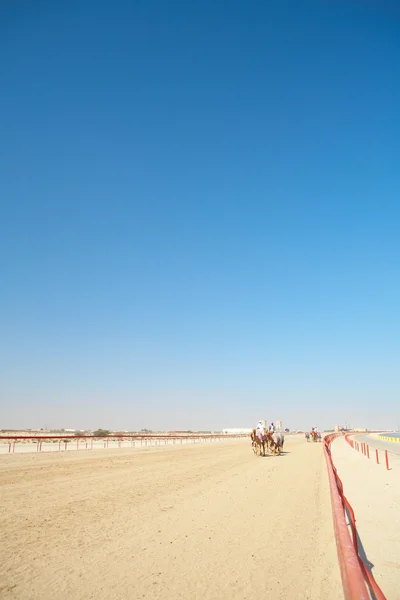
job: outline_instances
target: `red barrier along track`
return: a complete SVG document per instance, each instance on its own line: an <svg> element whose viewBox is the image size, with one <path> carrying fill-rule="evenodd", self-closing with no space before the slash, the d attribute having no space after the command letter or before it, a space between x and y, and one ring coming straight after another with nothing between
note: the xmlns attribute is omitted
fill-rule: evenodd
<svg viewBox="0 0 400 600"><path fill-rule="evenodd" d="M359 450L359 443L351 438L350 436L355 434L349 434L345 435L345 439L348 444L354 449ZM361 446L363 449L363 454L369 458L370 458L369 451L369 445L365 443L361 442ZM389 462L388 450L381 450L384 452L385 458L386 469L390 471ZM376 459L376 463L380 465L379 456L379 450L377 447L375 450Z"/></svg>
<svg viewBox="0 0 400 600"><path fill-rule="evenodd" d="M332 434L325 437L324 442L324 452L328 470L336 544L344 592L346 600L370 600L370 595L367 586L373 593L376 600L387 600L380 589L373 576L364 563L359 555L356 525L354 511L344 495L343 486L332 460L330 447L333 440L342 434ZM347 512L352 534L350 535L346 521L345 510Z"/></svg>

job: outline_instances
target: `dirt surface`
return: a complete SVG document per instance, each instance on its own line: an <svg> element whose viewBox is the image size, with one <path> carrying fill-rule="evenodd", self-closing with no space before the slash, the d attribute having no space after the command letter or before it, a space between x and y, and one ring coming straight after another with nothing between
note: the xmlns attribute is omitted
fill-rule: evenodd
<svg viewBox="0 0 400 600"><path fill-rule="evenodd" d="M276 599L313 599L338 600L343 597L334 539L327 474L321 444L307 444L303 438L287 437L285 454L280 457L254 458L248 440L218 444L147 450L137 453L127 450L5 456L0 457L1 510L0 535L0 598L40 600L50 595L77 600L130 599L249 599L261 595Z"/></svg>
<svg viewBox="0 0 400 600"><path fill-rule="evenodd" d="M380 465L376 464L375 457L372 451L372 445L376 441L365 436L354 436L361 441L366 437L370 445L370 459L349 446L343 438L335 439L331 446L333 462L343 483L345 495L354 509L361 552L364 556L364 562L370 567L375 579L388 600L399 600L400 596L400 466L399 456L393 455L391 459L391 470L387 471L384 462L383 452Z"/></svg>

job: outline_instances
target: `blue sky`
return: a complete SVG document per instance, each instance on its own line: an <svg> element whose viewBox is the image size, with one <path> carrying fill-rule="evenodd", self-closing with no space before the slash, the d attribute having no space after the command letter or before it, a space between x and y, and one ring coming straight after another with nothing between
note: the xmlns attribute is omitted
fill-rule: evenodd
<svg viewBox="0 0 400 600"><path fill-rule="evenodd" d="M74 0L62 3L3 2L0 17L0 202L0 383L2 427L215 428L252 425L260 418L282 419L290 427L329 426L337 422L384 427L399 425L400 261L400 12L393 3L357 0L257 2L146 2Z"/></svg>

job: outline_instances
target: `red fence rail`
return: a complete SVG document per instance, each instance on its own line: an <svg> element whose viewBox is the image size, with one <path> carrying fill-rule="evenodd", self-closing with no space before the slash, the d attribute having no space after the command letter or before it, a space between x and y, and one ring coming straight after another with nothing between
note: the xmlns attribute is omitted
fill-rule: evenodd
<svg viewBox="0 0 400 600"><path fill-rule="evenodd" d="M324 437L324 451L327 464L330 486L335 534L340 568L344 592L346 600L370 600L370 593L375 600L387 600L375 580L372 574L364 563L359 553L356 521L353 509L344 494L343 485L333 463L330 447L332 443L340 434L334 434ZM346 512L350 523L351 537L346 522Z"/></svg>
<svg viewBox="0 0 400 600"><path fill-rule="evenodd" d="M350 436L356 434L346 434L345 437L347 443L355 450L360 451L360 446L362 452L368 459L370 458L369 449L369 444L365 443L366 442L361 442L361 446L357 440L353 440ZM386 469L390 471L388 450L384 449L381 449L385 456ZM380 465L379 456L379 449L375 448L376 463ZM371 445L373 446L373 442Z"/></svg>

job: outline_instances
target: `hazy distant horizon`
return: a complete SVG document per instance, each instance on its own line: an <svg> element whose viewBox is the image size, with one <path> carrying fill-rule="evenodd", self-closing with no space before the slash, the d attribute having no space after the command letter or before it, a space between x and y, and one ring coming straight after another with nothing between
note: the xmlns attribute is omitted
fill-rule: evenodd
<svg viewBox="0 0 400 600"><path fill-rule="evenodd" d="M279 414L275 414L271 411L254 410L254 416L249 416L246 410L242 412L240 408L235 410L234 415L227 413L225 417L207 419L203 416L196 416L160 418L155 415L147 418L143 416L135 419L131 416L124 417L114 413L108 417L103 405L98 417L91 415L79 416L79 411L74 417L74 411L67 410L60 412L57 404L51 409L43 410L42 415L32 418L28 416L16 415L8 419L0 418L0 429L60 429L89 430L93 431L100 428L119 431L139 431L143 429L158 431L190 430L195 431L220 431L226 428L250 428L255 427L260 419L271 421L282 420L284 428L306 430L316 425L321 429L333 429L335 425L369 429L388 430L395 430L399 428L400 420L394 413L391 418L385 418L377 413L367 412L359 416L347 411L347 418L335 418L335 414L330 418L316 418L321 415L315 413L314 418L306 418L297 412L293 412L291 416L283 411ZM59 415L53 415L56 410Z"/></svg>

